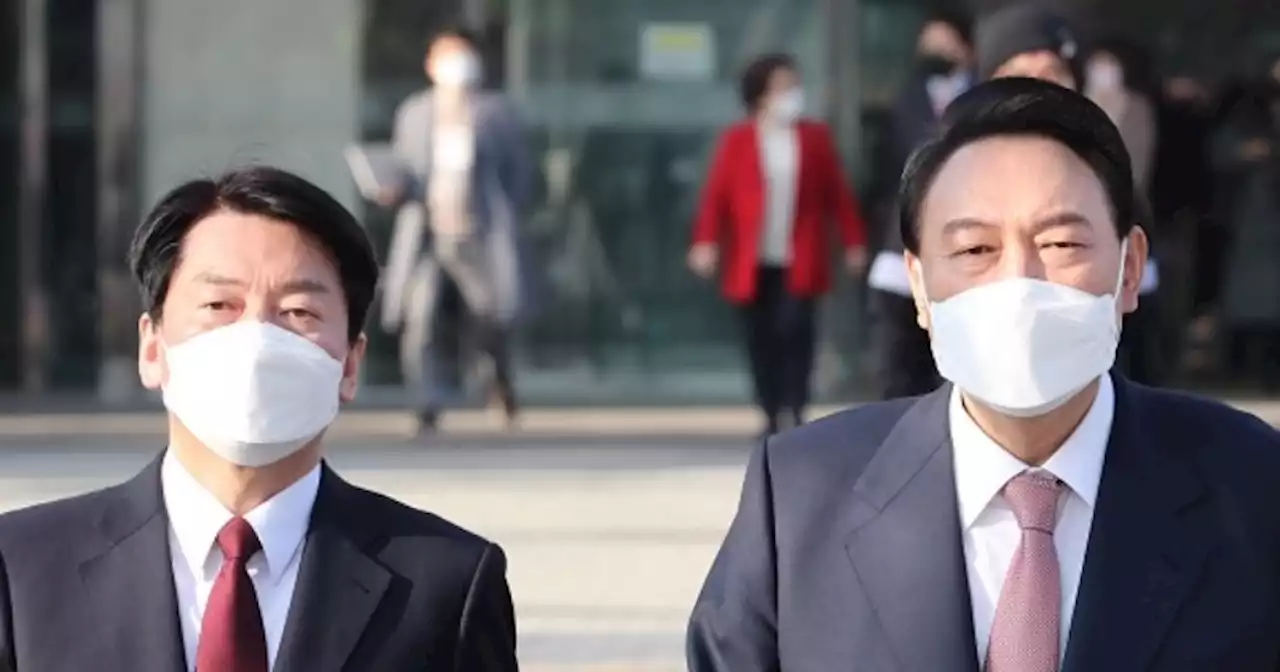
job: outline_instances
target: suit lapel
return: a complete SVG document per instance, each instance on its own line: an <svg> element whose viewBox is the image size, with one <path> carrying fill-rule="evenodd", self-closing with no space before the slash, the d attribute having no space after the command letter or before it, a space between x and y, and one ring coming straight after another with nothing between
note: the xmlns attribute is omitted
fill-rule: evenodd
<svg viewBox="0 0 1280 672"><path fill-rule="evenodd" d="M341 670L355 648L390 584L391 574L369 554L368 547L378 539L377 529L361 518L360 503L355 490L325 466L322 473L320 490L310 524L293 599L275 668L279 672L320 672Z"/></svg>
<svg viewBox="0 0 1280 672"><path fill-rule="evenodd" d="M1204 489L1189 466L1176 456L1176 437L1160 436L1154 410L1143 407L1148 393L1116 376L1116 412L1108 447L1063 669L1068 672L1088 672L1099 669L1144 670L1177 611L1200 573L1212 539L1204 518L1189 515Z"/></svg>
<svg viewBox="0 0 1280 672"><path fill-rule="evenodd" d="M106 670L186 670L186 663L170 556L169 527L161 492L160 459L156 459L134 479L118 488L116 495L103 510L98 526L102 541L79 566L86 595L83 604L84 632L101 633L94 640L100 648L94 650L93 667Z"/></svg>
<svg viewBox="0 0 1280 672"><path fill-rule="evenodd" d="M947 419L948 398L952 387L948 385L916 402L897 423L855 485L856 505L851 517L854 526L846 541L848 554L902 672L930 672L941 669L977 672L978 664L962 542Z"/></svg>

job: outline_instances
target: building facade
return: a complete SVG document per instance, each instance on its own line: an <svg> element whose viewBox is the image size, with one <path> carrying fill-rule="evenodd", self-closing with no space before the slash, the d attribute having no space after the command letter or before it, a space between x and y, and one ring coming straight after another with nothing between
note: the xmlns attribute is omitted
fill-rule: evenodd
<svg viewBox="0 0 1280 672"><path fill-rule="evenodd" d="M876 133L876 111L890 99L907 66L925 0L272 0L18 0L0 5L0 269L0 389L121 390L131 378L137 307L123 263L128 237L144 209L178 181L248 162L274 163L305 174L363 214L374 240L385 247L391 219L359 203L340 155L349 142L385 140L396 103L423 84L421 62L426 39L442 26L462 20L483 30L490 78L510 94L527 117L542 180L527 232L539 252L551 300L542 318L521 333L519 365L529 401L604 399L668 402L746 398L735 316L706 284L685 273L683 261L692 209L716 131L740 116L735 87L740 65L761 51L782 49L796 54L805 76L812 113L832 121L852 175L865 179L864 150ZM1069 2L1092 24L1126 29L1157 47L1168 66L1213 76L1236 67L1221 48L1280 23L1266 1L1249 0L1229 9L1208 0L1098 2ZM861 372L859 293L850 279L826 304L819 384L830 395L849 396ZM391 387L398 383L393 338L374 333L368 382Z"/></svg>

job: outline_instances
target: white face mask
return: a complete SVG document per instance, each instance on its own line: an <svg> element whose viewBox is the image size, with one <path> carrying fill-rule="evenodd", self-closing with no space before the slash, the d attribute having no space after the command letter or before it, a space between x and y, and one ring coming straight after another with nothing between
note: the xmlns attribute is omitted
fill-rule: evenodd
<svg viewBox="0 0 1280 672"><path fill-rule="evenodd" d="M469 88L478 82L480 74L480 64L478 59L475 55L467 53L456 53L441 58L434 66L432 70L432 80L438 86L453 88Z"/></svg>
<svg viewBox="0 0 1280 672"><path fill-rule="evenodd" d="M941 302L931 302L929 310L932 332L932 349L940 374L970 396L999 412L1012 417L1036 417L1059 407L1113 366L1120 334L1117 299L1123 280L1127 240L1121 249L1121 268L1114 292L1100 297L1068 286L1029 278L1012 278L981 285Z"/></svg>
<svg viewBox="0 0 1280 672"><path fill-rule="evenodd" d="M926 81L926 89L931 100L940 108L944 108L953 100L963 93L968 86L968 74L962 71L957 73L948 75L932 75Z"/></svg>
<svg viewBox="0 0 1280 672"><path fill-rule="evenodd" d="M803 113L805 101L803 91L797 88L776 95L771 99L768 111L772 118L780 122L791 123L798 119Z"/></svg>
<svg viewBox="0 0 1280 672"><path fill-rule="evenodd" d="M1106 92L1120 90L1123 86L1123 72L1117 65L1107 62L1097 62L1089 64L1086 75L1086 88L1093 92Z"/></svg>
<svg viewBox="0 0 1280 672"><path fill-rule="evenodd" d="M257 467L271 464L291 455L323 432L335 420L339 407L339 391L344 366L316 344L285 329L260 321L237 322L190 338L165 350L169 377L163 389L164 404L199 441L225 459L240 466Z"/></svg>

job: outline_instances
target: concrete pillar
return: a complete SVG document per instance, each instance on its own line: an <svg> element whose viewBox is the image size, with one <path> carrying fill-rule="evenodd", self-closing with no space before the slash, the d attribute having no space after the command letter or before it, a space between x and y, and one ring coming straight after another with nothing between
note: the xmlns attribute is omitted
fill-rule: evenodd
<svg viewBox="0 0 1280 672"><path fill-rule="evenodd" d="M298 172L352 206L357 198L341 154L344 146L359 136L361 2L357 0L147 0L144 30L146 61L142 85L144 141L142 183L144 209L177 183L192 177L215 174L241 163L267 163Z"/></svg>
<svg viewBox="0 0 1280 672"><path fill-rule="evenodd" d="M128 246L141 213L138 201L139 88L143 71L142 0L99 0L98 41L98 71L99 92L96 115L98 207L97 212L97 260L101 350L98 390L100 400L108 405L129 403L141 389L136 367L137 342L136 327L140 305L126 265Z"/></svg>

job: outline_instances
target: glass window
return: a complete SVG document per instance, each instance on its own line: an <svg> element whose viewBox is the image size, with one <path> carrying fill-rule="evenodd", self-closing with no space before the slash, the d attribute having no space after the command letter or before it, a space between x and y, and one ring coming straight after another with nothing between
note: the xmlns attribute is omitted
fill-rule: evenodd
<svg viewBox="0 0 1280 672"><path fill-rule="evenodd" d="M50 176L44 235L45 281L51 308L49 314L52 343L49 355L49 380L54 387L91 389L97 380L99 341L96 244L97 193L95 109L97 74L97 15L93 4L72 0L49 1L49 73L50 95L49 153Z"/></svg>
<svg viewBox="0 0 1280 672"><path fill-rule="evenodd" d="M824 85L821 3L811 0L510 0L507 85L529 119L537 155L542 159L546 190L528 226L546 266L552 298L547 315L523 334L524 367L531 372L560 372L568 381L576 371L697 395L742 395L746 390L737 317L719 297L715 286L695 279L684 266L693 214L712 146L721 129L742 116L737 91L738 73L748 60L766 51L786 50L798 57L816 113L821 111Z"/></svg>
<svg viewBox="0 0 1280 672"><path fill-rule="evenodd" d="M18 264L17 249L19 130L20 119L18 90L19 54L19 2L0 3L0 268L16 269ZM16 387L20 384L20 329L12 327L0 329L0 389ZM16 271L4 273L4 279L0 281L0 325L21 325L20 299Z"/></svg>

